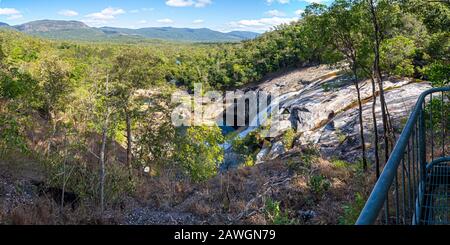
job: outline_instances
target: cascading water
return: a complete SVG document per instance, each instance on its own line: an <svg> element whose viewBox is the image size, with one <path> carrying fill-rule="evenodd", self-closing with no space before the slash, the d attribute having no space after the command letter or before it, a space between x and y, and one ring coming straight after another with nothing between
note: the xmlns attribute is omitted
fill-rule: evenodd
<svg viewBox="0 0 450 245"><path fill-rule="evenodd" d="M233 168L238 166L242 163L243 159L240 159L237 154L233 151L232 142L238 139L243 139L253 132L259 129L261 125L265 125L265 124L270 117L269 116L272 112L274 107L279 106L280 108L274 111L278 113L279 117L283 112L285 108L289 108L293 104L301 97L304 92L312 88L327 79L330 79L330 74L328 74L307 85L298 91L286 93L280 96L271 99L270 105L265 110L258 113L255 118L251 121L250 125L259 125L257 126L250 126L238 134L233 138L221 145L224 150L225 154L224 161L221 167L221 171L226 171ZM331 73L335 75L335 73Z"/></svg>

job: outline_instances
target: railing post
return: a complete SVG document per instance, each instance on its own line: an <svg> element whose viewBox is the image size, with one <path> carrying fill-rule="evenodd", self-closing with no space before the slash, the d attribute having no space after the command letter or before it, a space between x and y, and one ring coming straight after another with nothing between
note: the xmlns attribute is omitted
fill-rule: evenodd
<svg viewBox="0 0 450 245"><path fill-rule="evenodd" d="M421 109L419 120L419 160L422 173L422 180L424 185L426 181L426 165L427 167L426 158L426 144L425 119L425 115L423 107Z"/></svg>
<svg viewBox="0 0 450 245"><path fill-rule="evenodd" d="M426 152L426 148L425 115L424 110L426 101L424 99L423 103L420 107L420 111L418 120L419 126L418 144L419 146L419 156L418 156L420 171L420 178L418 192L417 202L416 219L417 224L420 224L422 209L424 198L426 182L427 174Z"/></svg>

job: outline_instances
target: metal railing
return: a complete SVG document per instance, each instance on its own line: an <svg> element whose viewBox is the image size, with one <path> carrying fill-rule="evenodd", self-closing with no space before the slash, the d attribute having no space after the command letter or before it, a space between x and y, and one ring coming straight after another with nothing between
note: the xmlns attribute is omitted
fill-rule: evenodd
<svg viewBox="0 0 450 245"><path fill-rule="evenodd" d="M420 96L398 141L360 216L356 225L392 224L405 225L434 224L448 224L450 203L449 192L450 165L448 142L450 128L448 124L449 110L449 87L428 90Z"/></svg>

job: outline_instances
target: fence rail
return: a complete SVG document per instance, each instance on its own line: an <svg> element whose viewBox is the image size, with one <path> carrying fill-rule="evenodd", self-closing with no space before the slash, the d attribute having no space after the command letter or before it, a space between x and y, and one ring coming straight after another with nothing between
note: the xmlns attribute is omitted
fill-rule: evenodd
<svg viewBox="0 0 450 245"><path fill-rule="evenodd" d="M387 163L370 196L356 224L361 225L387 224L406 225L433 224L449 224L450 207L449 190L450 169L449 146L448 142L450 128L448 123L449 119L449 95L450 87L430 89L421 95L406 124Z"/></svg>

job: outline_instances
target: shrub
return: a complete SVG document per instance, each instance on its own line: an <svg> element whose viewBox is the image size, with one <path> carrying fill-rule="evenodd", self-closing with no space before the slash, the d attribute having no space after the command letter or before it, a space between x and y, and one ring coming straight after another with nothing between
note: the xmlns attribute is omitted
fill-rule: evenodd
<svg viewBox="0 0 450 245"><path fill-rule="evenodd" d="M311 177L308 182L308 186L313 194L318 195L316 196L321 196L326 192L328 191L331 186L331 183L325 176L321 175L315 175Z"/></svg>
<svg viewBox="0 0 450 245"><path fill-rule="evenodd" d="M288 129L290 130L286 131L283 137L283 143L286 150L291 150L294 144L295 137L296 135L294 129Z"/></svg>
<svg viewBox="0 0 450 245"><path fill-rule="evenodd" d="M350 163L347 162L343 160L337 159L332 159L331 161L333 165L337 168L346 169L350 167Z"/></svg>
<svg viewBox="0 0 450 245"><path fill-rule="evenodd" d="M254 156L247 156L245 160L244 165L246 167L253 167L255 165L255 161L253 157Z"/></svg>
<svg viewBox="0 0 450 245"><path fill-rule="evenodd" d="M259 146L260 140L260 138L258 132L254 131L246 136L246 137L242 139L238 137L236 137L236 139L232 141L232 146L234 151L240 154L245 155L251 155L255 154L258 149L259 151L260 145Z"/></svg>
<svg viewBox="0 0 450 245"><path fill-rule="evenodd" d="M218 170L218 166L224 161L224 155L222 147L220 145L225 141L219 127L214 127L202 126L200 127L191 127L187 129L185 133L181 135L176 151L176 160L188 175L195 181L199 182L207 180L216 175Z"/></svg>
<svg viewBox="0 0 450 245"><path fill-rule="evenodd" d="M18 150L23 153L27 152L27 147L25 139L22 133L22 129L19 122L13 117L6 115L0 115L0 156L4 155L8 152L12 150Z"/></svg>
<svg viewBox="0 0 450 245"><path fill-rule="evenodd" d="M391 39L385 40L381 47L381 65L384 70L392 74L400 76L406 76L408 77L414 75L414 67L412 57L414 56L416 48L413 40L403 36L398 36Z"/></svg>
<svg viewBox="0 0 450 245"><path fill-rule="evenodd" d="M282 212L280 207L280 203L279 201L275 201L269 198L266 201L264 209L264 212L271 225L291 225L296 224L299 222L297 220L289 218L288 212Z"/></svg>
<svg viewBox="0 0 450 245"><path fill-rule="evenodd" d="M98 167L90 167L83 164L70 157L66 159L56 154L41 159L41 161L46 167L49 178L47 183L49 187L62 188L64 181L66 191L72 192L78 195L82 201L98 201L100 194L99 190L100 174ZM129 180L129 176L128 169L125 167L113 162L109 162L106 166L105 187L104 192L106 204L113 205L118 203L128 194L133 194L135 188L134 183Z"/></svg>
<svg viewBox="0 0 450 245"><path fill-rule="evenodd" d="M340 145L344 144L347 139L347 137L342 131L338 130L336 132L337 139L338 137L339 143Z"/></svg>
<svg viewBox="0 0 450 245"><path fill-rule="evenodd" d="M436 62L434 63L429 65L424 68L423 68L422 72L424 73L426 79L427 79L432 82L433 87L440 87L447 86L449 83L450 71L449 65L443 62Z"/></svg>
<svg viewBox="0 0 450 245"><path fill-rule="evenodd" d="M356 222L365 204L365 200L361 194L358 192L355 196L355 200L343 206L344 213L339 219L339 224L344 225L354 225Z"/></svg>
<svg viewBox="0 0 450 245"><path fill-rule="evenodd" d="M315 160L318 158L319 154L319 153L316 148L310 146L302 150L301 160L304 166L305 167L309 169L310 168L311 168Z"/></svg>
<svg viewBox="0 0 450 245"><path fill-rule="evenodd" d="M436 131L442 131L444 121L448 122L450 118L449 112L450 110L450 103L446 102L445 101L445 96L444 98L444 102L442 102L442 99L440 95L436 98L435 96L425 108L425 118L427 128L432 128ZM446 131L450 129L450 124L447 123L445 127L446 127ZM443 118L446 114L448 118Z"/></svg>

